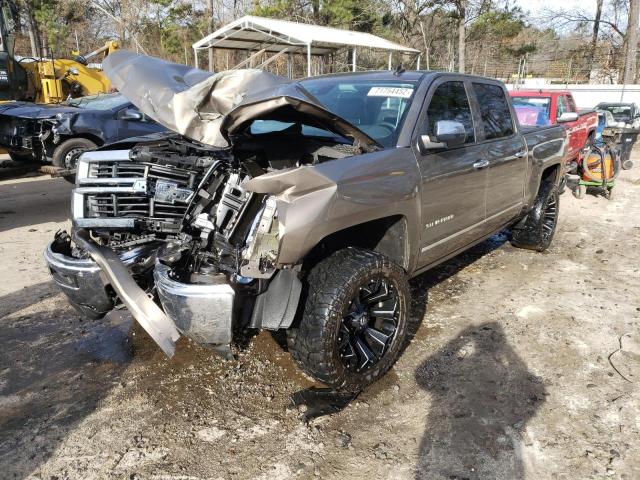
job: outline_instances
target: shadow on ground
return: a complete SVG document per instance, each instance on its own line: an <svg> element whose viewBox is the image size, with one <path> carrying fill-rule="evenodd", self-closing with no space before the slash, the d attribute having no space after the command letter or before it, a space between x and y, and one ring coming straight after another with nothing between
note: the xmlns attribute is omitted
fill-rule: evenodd
<svg viewBox="0 0 640 480"><path fill-rule="evenodd" d="M425 435L421 441L416 479L483 479L490 478L515 480L524 478L524 468L521 455L522 435L526 425L543 402L546 392L541 380L530 372L524 363L509 345L500 324L491 322L465 329L441 349L421 364L416 372L416 380L419 386L432 394L432 404L427 418Z"/></svg>
<svg viewBox="0 0 640 480"><path fill-rule="evenodd" d="M521 455L522 435L526 425L544 401L546 391L539 378L529 372L526 365L510 346L499 322L489 321L482 324L469 327L420 364L415 373L416 384L431 394L431 405L427 418L424 435L419 448L419 458L415 477L420 480L508 479L515 480L523 478L524 468ZM427 296L425 292L455 275L461 270L502 245L508 238L506 234L499 234L461 255L411 281L415 300L413 318L422 319L427 307Z"/></svg>
<svg viewBox="0 0 640 480"><path fill-rule="evenodd" d="M46 461L77 424L91 414L112 389L131 359L131 349L127 338L131 322L118 316L86 324L71 308L51 308L49 298L40 310L36 303L35 313L0 317L3 343L0 353L0 467L3 478L25 478ZM19 292L20 297L13 302L10 295L2 297L1 301L21 305L29 292Z"/></svg>

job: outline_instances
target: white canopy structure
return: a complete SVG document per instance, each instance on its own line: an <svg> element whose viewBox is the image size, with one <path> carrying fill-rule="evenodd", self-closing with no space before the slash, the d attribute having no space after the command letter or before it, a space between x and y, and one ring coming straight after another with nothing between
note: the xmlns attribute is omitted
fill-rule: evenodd
<svg viewBox="0 0 640 480"><path fill-rule="evenodd" d="M253 68L263 68L284 54L306 54L307 75L312 76L312 56L323 56L348 49L352 50L352 70L356 72L356 49L359 47L389 52L389 69L391 69L391 57L393 53L410 54L417 57L416 64L419 70L420 58L420 50L412 49L371 34L289 21L252 16L245 16L230 23L193 44L196 68L198 65L198 51L216 48L247 51L250 56L233 68L241 68L267 53L272 55ZM291 68L288 73L291 77Z"/></svg>

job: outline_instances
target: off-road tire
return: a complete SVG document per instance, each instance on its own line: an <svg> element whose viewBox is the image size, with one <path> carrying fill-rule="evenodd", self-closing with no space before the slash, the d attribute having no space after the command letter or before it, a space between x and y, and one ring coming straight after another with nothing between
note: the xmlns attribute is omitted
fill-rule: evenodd
<svg viewBox="0 0 640 480"><path fill-rule="evenodd" d="M513 229L511 243L518 248L524 248L534 250L541 252L547 249L551 243L556 229L559 210L559 197L558 190L555 184L550 182L542 182L532 210L527 215L524 225ZM552 206L554 206L554 218L550 226L549 216Z"/></svg>
<svg viewBox="0 0 640 480"><path fill-rule="evenodd" d="M318 263L311 269L307 278L308 290L302 318L297 326L288 330L288 349L301 369L314 378L337 391L358 392L384 375L397 360L407 340L407 329L410 301L410 290L404 270L382 254L359 248L350 247L334 253ZM398 298L398 318L395 333L381 359L374 365L360 372L351 371L343 363L339 355L338 337L342 320L350 303L362 285L374 278L383 278L392 284Z"/></svg>
<svg viewBox="0 0 640 480"><path fill-rule="evenodd" d="M54 166L65 169L73 167L69 162L67 158L70 155L74 156L76 163L77 161L77 156L84 152L97 148L97 145L93 141L83 138L71 138L61 143L54 151L52 159L52 162ZM63 177L66 180L71 183L75 183L75 175L68 175Z"/></svg>

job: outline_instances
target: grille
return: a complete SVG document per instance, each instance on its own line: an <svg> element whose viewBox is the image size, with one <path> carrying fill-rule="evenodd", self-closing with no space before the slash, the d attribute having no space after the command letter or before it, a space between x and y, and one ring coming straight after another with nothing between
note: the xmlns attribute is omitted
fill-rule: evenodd
<svg viewBox="0 0 640 480"><path fill-rule="evenodd" d="M155 201L154 198L143 194L119 193L101 193L86 195L86 216L90 218L113 217L147 218L161 220L179 220L184 216L187 206L183 204L172 204Z"/></svg>
<svg viewBox="0 0 640 480"><path fill-rule="evenodd" d="M102 162L90 164L87 182L92 178L97 179L113 179L115 183L119 178L147 178L153 180L164 180L177 183L180 187L193 188L194 176L193 172L173 167L146 163L118 162Z"/></svg>
<svg viewBox="0 0 640 480"><path fill-rule="evenodd" d="M74 221L79 225L98 227L118 226L133 227L137 219L154 221L169 228L177 227L186 213L187 207L186 198L196 185L196 173L170 165L147 162L134 162L129 159L128 151L98 151L85 154L80 158L78 169L77 184L74 195ZM162 194L155 195L157 182L162 182ZM167 191L180 191L180 196L167 195Z"/></svg>

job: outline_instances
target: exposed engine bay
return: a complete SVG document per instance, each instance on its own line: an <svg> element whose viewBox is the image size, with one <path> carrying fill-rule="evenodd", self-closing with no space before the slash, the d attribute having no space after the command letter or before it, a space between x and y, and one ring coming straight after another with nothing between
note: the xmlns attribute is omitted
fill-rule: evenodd
<svg viewBox="0 0 640 480"><path fill-rule="evenodd" d="M248 180L273 171L349 156L358 151L353 146L306 138L291 133L284 141L281 131L276 139L267 134L258 139L250 138L232 150L214 150L180 137L149 144L138 145L130 150L100 151L85 154L79 164L73 209L74 224L78 227L87 228L99 243L119 252L146 244L161 242L163 246L157 254L161 262L172 267L175 276L186 283L208 283L212 276L224 274L245 284L256 278L269 278L274 271L278 245L278 222L274 199L248 191L242 185Z"/></svg>

